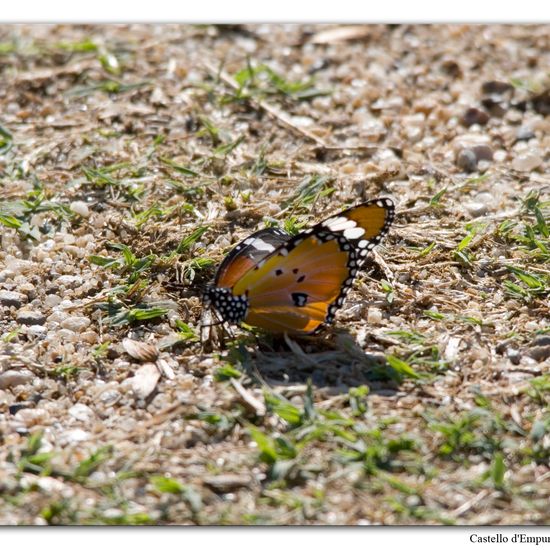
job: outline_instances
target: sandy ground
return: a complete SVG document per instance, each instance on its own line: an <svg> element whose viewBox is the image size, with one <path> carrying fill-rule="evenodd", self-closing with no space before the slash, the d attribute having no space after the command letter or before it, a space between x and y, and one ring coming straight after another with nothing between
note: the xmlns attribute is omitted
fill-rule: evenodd
<svg viewBox="0 0 550 550"><path fill-rule="evenodd" d="M550 523L549 290L550 27L546 26L380 25L354 27L302 25L182 26L178 25L41 26L0 26L0 523L9 524L545 524ZM266 224L296 230L364 199L390 196L397 204L396 224L358 279L334 325L316 339L286 339L237 328L200 330L202 290L232 245Z"/></svg>

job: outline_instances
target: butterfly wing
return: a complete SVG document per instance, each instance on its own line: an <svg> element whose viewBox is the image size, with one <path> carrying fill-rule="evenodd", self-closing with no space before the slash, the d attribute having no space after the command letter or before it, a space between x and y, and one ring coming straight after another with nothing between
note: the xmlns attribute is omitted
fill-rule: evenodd
<svg viewBox="0 0 550 550"><path fill-rule="evenodd" d="M263 259L292 237L283 230L276 228L268 228L257 231L238 244L224 259L217 271L214 283L215 287L228 288L232 288L237 281L247 272L259 263Z"/></svg>
<svg viewBox="0 0 550 550"><path fill-rule="evenodd" d="M324 221L294 237L267 256L238 280L232 290L234 296L247 295L248 308L245 323L274 332L288 332L309 333L315 331L324 323L330 323L336 311L342 304L350 289L358 269L362 264L369 250L376 246L387 232L394 216L393 202L388 199L379 199L358 205Z"/></svg>
<svg viewBox="0 0 550 550"><path fill-rule="evenodd" d="M393 201L387 198L380 198L357 205L327 219L314 228L320 227L344 236L355 249L358 257L358 266L361 267L369 251L379 244L387 233L395 217L395 207Z"/></svg>

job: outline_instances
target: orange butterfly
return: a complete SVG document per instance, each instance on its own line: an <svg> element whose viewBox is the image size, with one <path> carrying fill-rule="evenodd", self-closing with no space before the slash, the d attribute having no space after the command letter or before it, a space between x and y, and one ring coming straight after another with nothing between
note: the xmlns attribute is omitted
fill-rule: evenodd
<svg viewBox="0 0 550 550"><path fill-rule="evenodd" d="M394 204L389 198L379 198L355 206L325 220L293 237L279 229L264 229L256 232L240 243L228 254L218 269L213 285L207 288L203 296L204 305L214 307L225 322L237 323L241 322L276 333L308 334L317 331L322 325L332 322L337 309L341 307L350 288L369 251L377 245L387 233L394 218Z"/></svg>

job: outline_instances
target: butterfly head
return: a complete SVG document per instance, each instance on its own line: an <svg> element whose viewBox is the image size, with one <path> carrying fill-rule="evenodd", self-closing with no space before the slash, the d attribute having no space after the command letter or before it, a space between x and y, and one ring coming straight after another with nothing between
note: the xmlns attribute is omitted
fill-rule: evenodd
<svg viewBox="0 0 550 550"><path fill-rule="evenodd" d="M248 308L248 299L246 295L234 296L230 288L222 288L212 285L207 287L202 297L204 305L208 307L213 307L220 315L224 321L232 323L240 323L246 316Z"/></svg>

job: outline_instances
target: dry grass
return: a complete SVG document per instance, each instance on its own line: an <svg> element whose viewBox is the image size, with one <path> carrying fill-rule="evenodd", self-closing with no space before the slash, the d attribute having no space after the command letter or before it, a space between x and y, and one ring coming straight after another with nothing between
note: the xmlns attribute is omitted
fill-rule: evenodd
<svg viewBox="0 0 550 550"><path fill-rule="evenodd" d="M549 105L549 26L373 26L344 29L309 25L209 26L5 26L0 28L0 193L1 248L0 253L0 522L11 524L449 524L548 524L550 517L549 309ZM264 224L281 224L291 231L351 204L380 195L394 197L399 215L388 239L359 278L334 327L318 338L291 340L234 328L231 335L215 327L200 343L201 290L230 246Z"/></svg>

